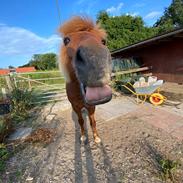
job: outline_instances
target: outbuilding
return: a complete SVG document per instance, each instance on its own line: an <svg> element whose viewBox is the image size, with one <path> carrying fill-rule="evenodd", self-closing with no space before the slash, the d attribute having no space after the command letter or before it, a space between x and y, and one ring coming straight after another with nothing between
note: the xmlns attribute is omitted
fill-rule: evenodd
<svg viewBox="0 0 183 183"><path fill-rule="evenodd" d="M160 35L125 47L112 51L112 58L115 59L123 59L134 58L140 60L141 66L146 66L150 68L151 68L151 70L152 74L158 77L158 79L162 79L169 82L183 83L183 29L180 29Z"/></svg>

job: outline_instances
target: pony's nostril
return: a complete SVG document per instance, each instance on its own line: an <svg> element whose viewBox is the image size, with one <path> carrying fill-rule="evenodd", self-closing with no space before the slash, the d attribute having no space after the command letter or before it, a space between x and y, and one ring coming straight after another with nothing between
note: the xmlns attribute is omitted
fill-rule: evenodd
<svg viewBox="0 0 183 183"><path fill-rule="evenodd" d="M79 63L84 63L84 60L82 56L81 51L82 50L78 49L76 55L76 61Z"/></svg>

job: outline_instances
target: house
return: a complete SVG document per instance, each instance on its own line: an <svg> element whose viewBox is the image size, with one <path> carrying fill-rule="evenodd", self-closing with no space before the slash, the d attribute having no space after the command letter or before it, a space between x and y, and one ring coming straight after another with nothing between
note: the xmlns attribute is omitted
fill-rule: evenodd
<svg viewBox="0 0 183 183"><path fill-rule="evenodd" d="M10 70L9 72L9 69L0 69L0 75L5 75L9 74Z"/></svg>
<svg viewBox="0 0 183 183"><path fill-rule="evenodd" d="M143 66L147 66L151 68L152 68L151 73L161 79L162 79L166 81L179 83L183 83L183 28L181 29L175 30L143 41L136 43L132 45L115 50L111 53L113 59L115 59L136 58L141 61L142 65Z"/></svg>
<svg viewBox="0 0 183 183"><path fill-rule="evenodd" d="M21 73L32 72L36 71L35 67L21 67L23 68L19 68L7 69L0 69L0 75L6 75L10 73Z"/></svg>
<svg viewBox="0 0 183 183"><path fill-rule="evenodd" d="M16 68L16 72L19 73L33 72L36 71L35 67L22 67L20 68Z"/></svg>

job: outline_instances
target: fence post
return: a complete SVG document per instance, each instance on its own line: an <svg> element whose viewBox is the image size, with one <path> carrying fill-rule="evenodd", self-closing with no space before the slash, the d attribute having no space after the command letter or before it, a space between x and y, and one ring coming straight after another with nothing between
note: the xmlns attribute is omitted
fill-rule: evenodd
<svg viewBox="0 0 183 183"><path fill-rule="evenodd" d="M10 92L13 90L12 84L11 80L10 75L6 75L5 78L7 86Z"/></svg>
<svg viewBox="0 0 183 183"><path fill-rule="evenodd" d="M7 99L7 95L6 90L5 88L2 88L2 92L3 98L5 101Z"/></svg>
<svg viewBox="0 0 183 183"><path fill-rule="evenodd" d="M30 91L32 89L30 77L30 75L28 75L28 84Z"/></svg>
<svg viewBox="0 0 183 183"><path fill-rule="evenodd" d="M16 74L13 74L13 76L14 86L17 87Z"/></svg>

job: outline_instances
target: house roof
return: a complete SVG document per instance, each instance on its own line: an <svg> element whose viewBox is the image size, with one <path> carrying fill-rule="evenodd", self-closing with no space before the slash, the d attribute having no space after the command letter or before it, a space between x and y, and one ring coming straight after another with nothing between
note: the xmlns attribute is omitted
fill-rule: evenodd
<svg viewBox="0 0 183 183"><path fill-rule="evenodd" d="M156 43L161 41L168 40L173 39L171 38L179 37L183 38L183 28L179 29L178 29L164 34L150 38L136 43L122 48L114 50L111 52L112 56L116 54L116 53L120 53L125 52L129 50L142 47Z"/></svg>
<svg viewBox="0 0 183 183"><path fill-rule="evenodd" d="M24 73L28 72L32 72L36 71L35 67L24 67L20 68L8 69L0 69L0 75L6 75L10 73L11 72Z"/></svg>
<svg viewBox="0 0 183 183"><path fill-rule="evenodd" d="M36 71L35 67L22 67L20 68L16 68L16 72L18 73L31 72Z"/></svg>
<svg viewBox="0 0 183 183"><path fill-rule="evenodd" d="M9 73L9 69L0 69L0 75L5 75Z"/></svg>

